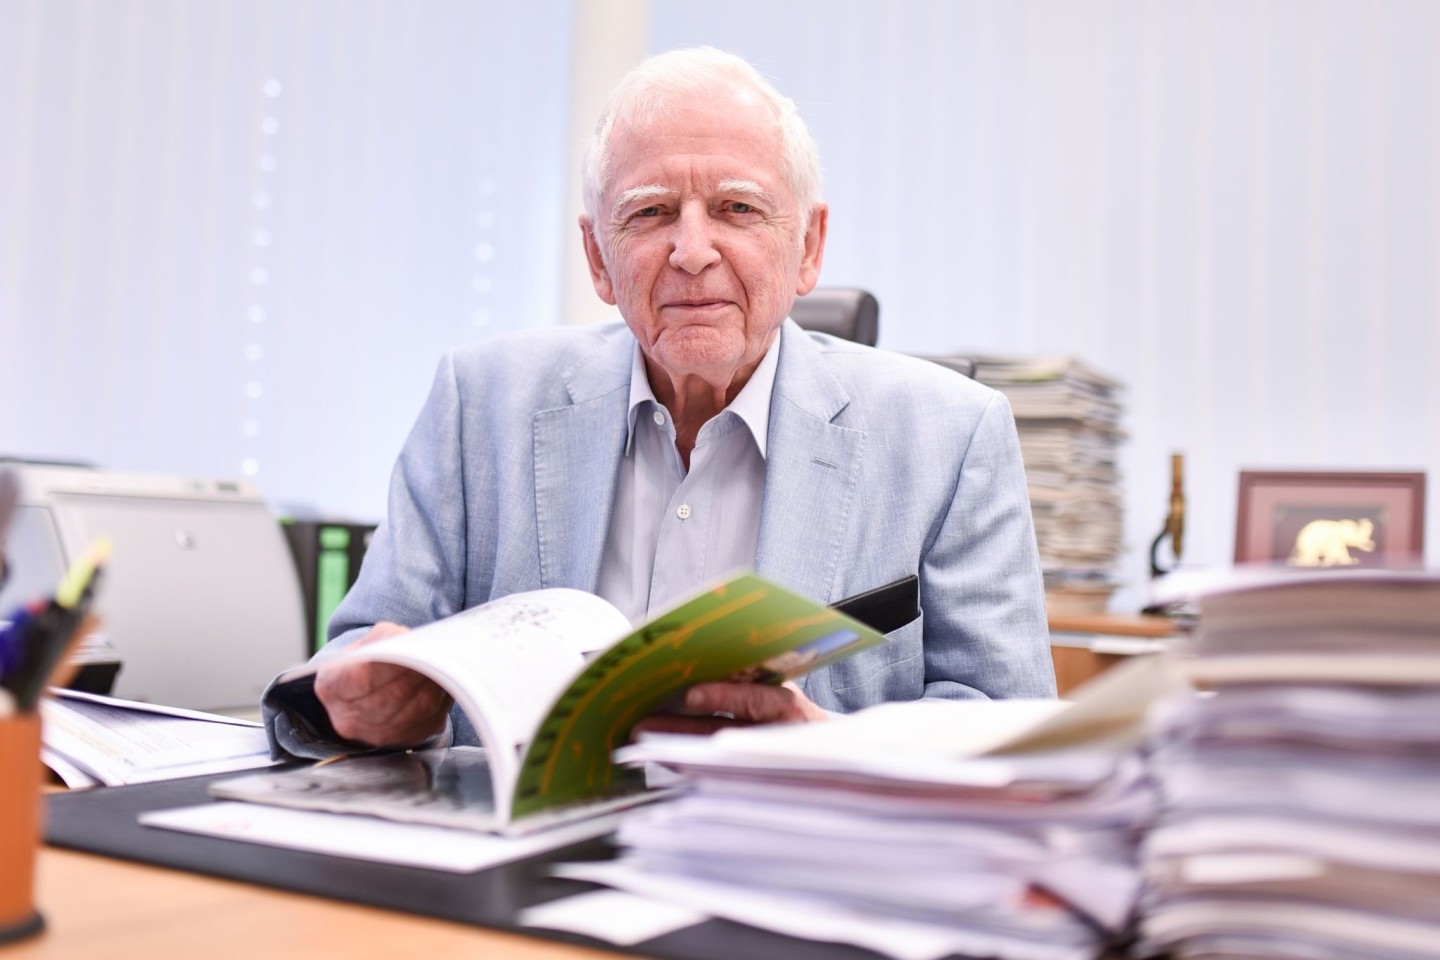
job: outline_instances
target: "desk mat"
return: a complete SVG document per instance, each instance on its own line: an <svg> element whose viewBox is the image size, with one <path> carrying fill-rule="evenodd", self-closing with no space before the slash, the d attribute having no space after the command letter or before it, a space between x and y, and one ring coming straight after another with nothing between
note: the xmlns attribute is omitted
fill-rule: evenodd
<svg viewBox="0 0 1440 960"><path fill-rule="evenodd" d="M50 845L356 903L615 951L614 945L570 933L519 926L515 917L526 907L593 889L594 885L547 875L551 863L612 858L615 850L603 840L592 840L473 874L452 874L406 866L349 859L145 827L136 822L141 812L213 802L205 791L209 782L232 773L155 783L52 794L46 798L45 840ZM772 960L873 960L879 955L856 947L800 940L722 920L710 920L626 949L631 953L668 960L732 960L737 957Z"/></svg>

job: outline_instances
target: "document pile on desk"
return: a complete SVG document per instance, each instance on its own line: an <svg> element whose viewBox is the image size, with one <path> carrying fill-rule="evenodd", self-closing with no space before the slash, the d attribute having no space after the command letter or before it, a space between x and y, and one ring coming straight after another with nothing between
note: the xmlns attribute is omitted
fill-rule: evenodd
<svg viewBox="0 0 1440 960"><path fill-rule="evenodd" d="M1166 811L1144 846L1150 889L1143 906L1142 934L1146 951L1186 957L1234 956L1320 960L1435 957L1440 935L1440 702L1440 575L1357 571L1305 576L1272 576L1203 598L1193 675L1216 693L1179 707L1162 721L1153 762Z"/></svg>
<svg viewBox="0 0 1440 960"><path fill-rule="evenodd" d="M272 765L266 734L258 722L180 708L169 707L56 688L40 705L44 723L41 758L71 789L100 785L108 786L150 782L212 773L253 769Z"/></svg>
<svg viewBox="0 0 1440 960"><path fill-rule="evenodd" d="M1116 583L1119 559L1123 548L1123 491L1118 467L1119 445L1124 440L1120 382L1069 356L1015 357L975 356L975 379L1004 393L1013 409L1024 464L1048 599L1052 611L1070 613L1103 612Z"/></svg>
<svg viewBox="0 0 1440 960"><path fill-rule="evenodd" d="M680 771L691 786L683 796L627 818L617 834L625 853L616 862L568 865L563 874L795 936L852 943L907 960L923 960L956 954L1035 960L1082 960L1126 929L1141 883L1135 850L1140 830L1152 817L1155 798L1137 751L1144 709L1161 686L1159 664L1141 660L1106 678L1080 702L1038 701L961 702L933 701L885 704L824 724L728 730L711 738L652 737L616 753L624 763L658 762Z"/></svg>

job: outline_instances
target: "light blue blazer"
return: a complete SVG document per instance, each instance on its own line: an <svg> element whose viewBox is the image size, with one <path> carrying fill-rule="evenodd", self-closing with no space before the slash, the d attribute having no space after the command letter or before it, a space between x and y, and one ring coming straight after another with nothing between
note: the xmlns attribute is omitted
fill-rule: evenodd
<svg viewBox="0 0 1440 960"><path fill-rule="evenodd" d="M772 400L764 492L755 569L763 576L827 604L917 573L922 614L879 646L802 678L801 687L821 707L845 712L886 700L1055 695L1040 571L1013 417L1003 395L939 365L805 331L785 321ZM510 593L553 586L595 591L625 439L634 337L618 323L520 333L453 350L440 362L432 390L393 472L387 521L376 531L357 582L331 620L329 652L383 619L416 626Z"/></svg>

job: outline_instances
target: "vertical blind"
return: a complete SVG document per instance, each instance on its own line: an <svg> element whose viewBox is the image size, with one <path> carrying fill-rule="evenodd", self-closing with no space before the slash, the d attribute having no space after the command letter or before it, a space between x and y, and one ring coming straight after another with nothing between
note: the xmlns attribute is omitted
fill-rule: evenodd
<svg viewBox="0 0 1440 960"><path fill-rule="evenodd" d="M570 6L564 1L241 0L9 0L0 39L0 453L87 461L118 469L252 479L274 502L370 520L381 515L388 473L444 348L501 331L558 323L558 271L564 204Z"/></svg>

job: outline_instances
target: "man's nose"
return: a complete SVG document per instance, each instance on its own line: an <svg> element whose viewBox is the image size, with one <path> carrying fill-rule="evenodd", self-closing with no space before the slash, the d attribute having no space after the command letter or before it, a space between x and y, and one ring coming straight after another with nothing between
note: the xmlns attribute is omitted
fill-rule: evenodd
<svg viewBox="0 0 1440 960"><path fill-rule="evenodd" d="M669 264L694 276L721 260L721 254L715 245L712 233L713 224L703 203L693 202L683 205L675 223Z"/></svg>

